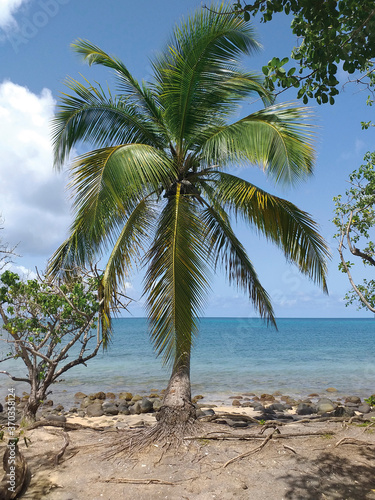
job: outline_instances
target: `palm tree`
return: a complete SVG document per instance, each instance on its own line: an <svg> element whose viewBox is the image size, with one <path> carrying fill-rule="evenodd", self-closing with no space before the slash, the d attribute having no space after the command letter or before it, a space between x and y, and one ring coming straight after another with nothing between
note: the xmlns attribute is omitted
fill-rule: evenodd
<svg viewBox="0 0 375 500"><path fill-rule="evenodd" d="M55 253L50 264L51 273L57 273L74 265L82 265L109 253L103 280L103 292L109 309L109 299L127 277L133 262L142 263L146 268L144 284L151 337L156 351L172 367L171 376L159 416L159 428L173 428L176 433L195 418L190 389L190 354L198 329L198 320L208 292L211 272L221 267L230 282L245 292L261 316L274 325L275 320L270 298L261 284L245 249L231 227L231 216L242 219L281 248L288 260L296 264L301 271L326 290L326 259L328 250L311 217L291 203L271 194L228 172L230 165L258 165L278 183L292 184L312 173L314 160L311 129L307 122L309 111L305 108L272 104L272 97L263 87L259 77L242 69L238 60L258 48L251 27L233 14L219 15L200 9L175 29L168 46L153 62L154 81L139 83L120 60L109 55L88 41L78 40L72 46L90 65L97 64L113 69L117 78L118 94L114 95L100 86L69 79L66 84L71 93L62 95L53 128L56 167L60 168L76 144L84 142L97 148L76 158L71 167L71 186L73 190L75 218L68 238ZM233 115L252 95L264 101L265 107L239 120L233 120Z"/></svg>

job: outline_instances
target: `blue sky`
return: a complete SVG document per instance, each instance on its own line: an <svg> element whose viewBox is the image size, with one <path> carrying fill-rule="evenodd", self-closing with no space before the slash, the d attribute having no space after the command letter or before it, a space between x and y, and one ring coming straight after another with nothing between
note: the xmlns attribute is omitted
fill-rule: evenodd
<svg viewBox="0 0 375 500"><path fill-rule="evenodd" d="M5 220L1 238L12 244L19 243L18 250L22 257L15 262L18 269L31 270L44 268L48 258L64 239L71 220L66 189L67 177L53 171L50 139L50 122L60 92L64 90L64 80L68 75L78 79L80 74L92 81L111 84L111 74L104 69L85 66L68 46L77 38L87 39L122 59L137 78L150 79L151 73L149 58L164 46L175 23L201 5L200 1L142 0L136 1L92 0L1 0L0 5L0 49L1 53L0 76L0 212ZM360 121L372 119L372 108L365 106L367 94L349 83L338 97L335 106L310 104L315 110L317 163L314 177L292 189L282 189L269 182L256 168L242 169L239 173L259 186L291 201L314 217L332 250L333 258L329 266L328 284L330 293L328 297L306 278L299 275L297 269L287 263L280 252L254 233L239 226L238 230L263 284L270 294L278 317L369 317L369 313L345 307L343 297L349 286L346 277L337 270L338 257L334 235L332 197L345 191L349 172L360 165L366 151L373 149L373 131L361 131ZM290 19L280 14L270 23L261 25L254 19L253 24L263 46L263 51L243 62L247 68L258 71L273 56L286 56L297 42L289 30ZM229 287L223 277L217 275L214 279L206 311L207 316L253 316L254 312L246 297ZM129 277L129 294L136 300L130 308L134 316L143 316L141 274L136 273ZM296 93L292 90L280 95L279 102L295 99ZM343 85L348 77L342 71L340 75ZM363 276L363 270L358 266L358 276Z"/></svg>

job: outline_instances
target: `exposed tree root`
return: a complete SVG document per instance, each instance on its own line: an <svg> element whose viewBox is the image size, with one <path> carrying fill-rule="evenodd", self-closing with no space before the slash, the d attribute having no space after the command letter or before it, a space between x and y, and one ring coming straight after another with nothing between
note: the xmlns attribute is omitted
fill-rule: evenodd
<svg viewBox="0 0 375 500"><path fill-rule="evenodd" d="M52 430L49 430L49 432L55 435L62 436L64 441L63 447L60 450L56 455L54 461L55 466L59 465L59 460L61 459L70 443L69 436L65 431L60 432Z"/></svg>
<svg viewBox="0 0 375 500"><path fill-rule="evenodd" d="M183 439L187 440L243 440L245 441L259 439L263 439L263 436L259 435L248 434L246 435L232 434L226 433L228 434L222 434L215 436L209 435L211 434L196 436L188 436ZM319 431L310 433L309 432L288 434L280 434L274 435L273 439L286 439L302 437L319 437L329 435L336 435L333 431Z"/></svg>
<svg viewBox="0 0 375 500"><path fill-rule="evenodd" d="M200 418L199 420L203 422L213 422L218 420L222 420L229 419L233 421L241 421L254 423L258 425L259 425L259 420L256 419L250 416L244 415L235 414L227 413L218 413L218 414L201 417Z"/></svg>
<svg viewBox="0 0 375 500"><path fill-rule="evenodd" d="M259 446L249 451L235 457L226 462L223 466L223 468L225 468L230 464L238 460L251 455L254 454L259 451L272 439L274 434L276 433L280 433L279 429L275 429L272 433L267 436Z"/></svg>
<svg viewBox="0 0 375 500"><path fill-rule="evenodd" d="M139 484L146 484L144 485L155 484L169 485L173 486L177 484L175 483L157 479L139 479L117 478L109 478L111 479L102 480L99 482L114 483L118 483Z"/></svg>
<svg viewBox="0 0 375 500"><path fill-rule="evenodd" d="M45 420L41 421L38 421L28 426L27 425L27 430L32 430L41 427L57 427L62 428L66 431L80 430L85 429L96 431L104 431L107 429L104 427L94 427L86 425L75 423L62 422L56 421L50 421Z"/></svg>
<svg viewBox="0 0 375 500"><path fill-rule="evenodd" d="M375 443L371 443L362 441L352 438L349 437L345 437L341 439L335 444L335 447L337 447L344 444L348 444L360 446L370 447L374 447L375 445Z"/></svg>
<svg viewBox="0 0 375 500"><path fill-rule="evenodd" d="M126 452L132 455L138 452L142 452L152 445L157 446L161 445L165 451L172 447L179 447L184 441L186 435L194 435L202 431L202 426L193 413L181 411L181 407L164 407L162 412L159 416L157 423L150 428L142 429L131 432L127 431L125 438L119 443L117 438L110 451L105 454L105 458L113 458Z"/></svg>
<svg viewBox="0 0 375 500"><path fill-rule="evenodd" d="M286 445L283 445L284 448L291 451L295 454L297 454L297 453L294 448L291 447Z"/></svg>

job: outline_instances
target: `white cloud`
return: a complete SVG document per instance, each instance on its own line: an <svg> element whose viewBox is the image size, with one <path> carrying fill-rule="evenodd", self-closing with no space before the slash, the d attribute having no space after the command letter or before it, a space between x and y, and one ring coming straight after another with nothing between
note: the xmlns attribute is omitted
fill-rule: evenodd
<svg viewBox="0 0 375 500"><path fill-rule="evenodd" d="M1 28L7 31L8 30L16 27L17 25L15 18L13 16L20 8L24 4L25 4L30 0L0 0L0 28Z"/></svg>
<svg viewBox="0 0 375 500"><path fill-rule="evenodd" d="M66 190L66 179L52 169L52 149L50 139L50 121L53 115L55 102L49 89L43 89L40 95L36 95L26 88L5 80L0 86L0 149L1 153L0 168L0 212L4 219L4 237L11 245L20 242L17 251L21 254L44 254L47 258L63 240L70 220Z"/></svg>
<svg viewBox="0 0 375 500"><path fill-rule="evenodd" d="M38 278L37 277L37 273L21 265L8 264L3 268L2 272L6 270L10 270L13 272L17 273L20 277L22 279L30 280Z"/></svg>

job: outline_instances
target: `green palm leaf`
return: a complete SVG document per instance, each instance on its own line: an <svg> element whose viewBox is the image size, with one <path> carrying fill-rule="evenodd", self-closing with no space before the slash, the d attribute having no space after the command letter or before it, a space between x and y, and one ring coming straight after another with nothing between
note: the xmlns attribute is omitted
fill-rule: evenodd
<svg viewBox="0 0 375 500"><path fill-rule="evenodd" d="M55 153L55 165L60 168L71 150L78 142L84 141L96 144L100 146L138 142L163 148L165 144L162 137L156 133L154 125L132 105L120 97L107 96L100 87L85 86L75 80L71 79L66 82L67 87L76 95L63 94L58 110L52 124L52 136Z"/></svg>
<svg viewBox="0 0 375 500"><path fill-rule="evenodd" d="M157 103L157 97L146 85L140 85L126 67L122 61L115 57L111 56L95 45L86 40L79 39L71 44L74 51L83 56L84 60L90 65L101 65L114 70L118 79L119 85L119 90L126 96L136 105L141 107L144 112L156 122L160 125L163 123L161 110Z"/></svg>
<svg viewBox="0 0 375 500"><path fill-rule="evenodd" d="M262 190L250 183L239 178L223 172L217 172L217 179L215 193L215 200L237 216L242 216L245 221L255 226L257 230L284 250L285 258L297 264L301 272L307 275L314 281L322 286L323 290L327 291L326 275L327 273L326 258L330 256L329 250L324 240L317 231L317 225L309 214L299 209L290 202L272 195Z"/></svg>
<svg viewBox="0 0 375 500"><path fill-rule="evenodd" d="M154 63L158 91L164 111L164 118L180 150L185 140L191 136L198 125L206 124L212 113L228 112L228 106L239 100L246 86L240 84L240 75L238 71L238 55L253 52L260 45L255 41L252 28L238 17L232 14L217 16L211 12L202 10L179 28L176 28L168 48ZM254 86L247 88L246 94L255 91ZM259 85L258 89L264 96L268 95ZM230 80L237 84L230 90ZM205 110L211 110L208 116Z"/></svg>
<svg viewBox="0 0 375 500"><path fill-rule="evenodd" d="M235 235L231 227L228 217L224 211L219 209L217 210L211 206L206 208L202 215L202 219L206 227L207 237L210 243L210 253L216 256L215 269L219 263L223 266L230 283L234 283L248 295L249 299L253 304L256 310L276 327L276 323L272 306L269 297L267 293L260 283L256 272L243 246Z"/></svg>
<svg viewBox="0 0 375 500"><path fill-rule="evenodd" d="M305 121L311 114L311 110L304 108L290 108L288 104L284 104L270 107L252 114L230 125L223 126L211 131L211 135L203 146L203 154L206 160L223 166L229 163L250 163L260 165L268 175L272 176L277 182L292 184L312 173L315 155L312 145L313 135L311 131L311 125Z"/></svg>
<svg viewBox="0 0 375 500"><path fill-rule="evenodd" d="M164 362L176 361L187 352L190 352L197 329L197 318L203 306L208 285L206 264L208 257L207 249L204 240L204 229L197 212L196 206L188 197L181 195L181 187L179 183L175 196L169 199L161 214L154 242L145 259L148 267L145 279L145 292L147 296L147 308L151 326L151 335L155 349L159 355L163 354Z"/></svg>

